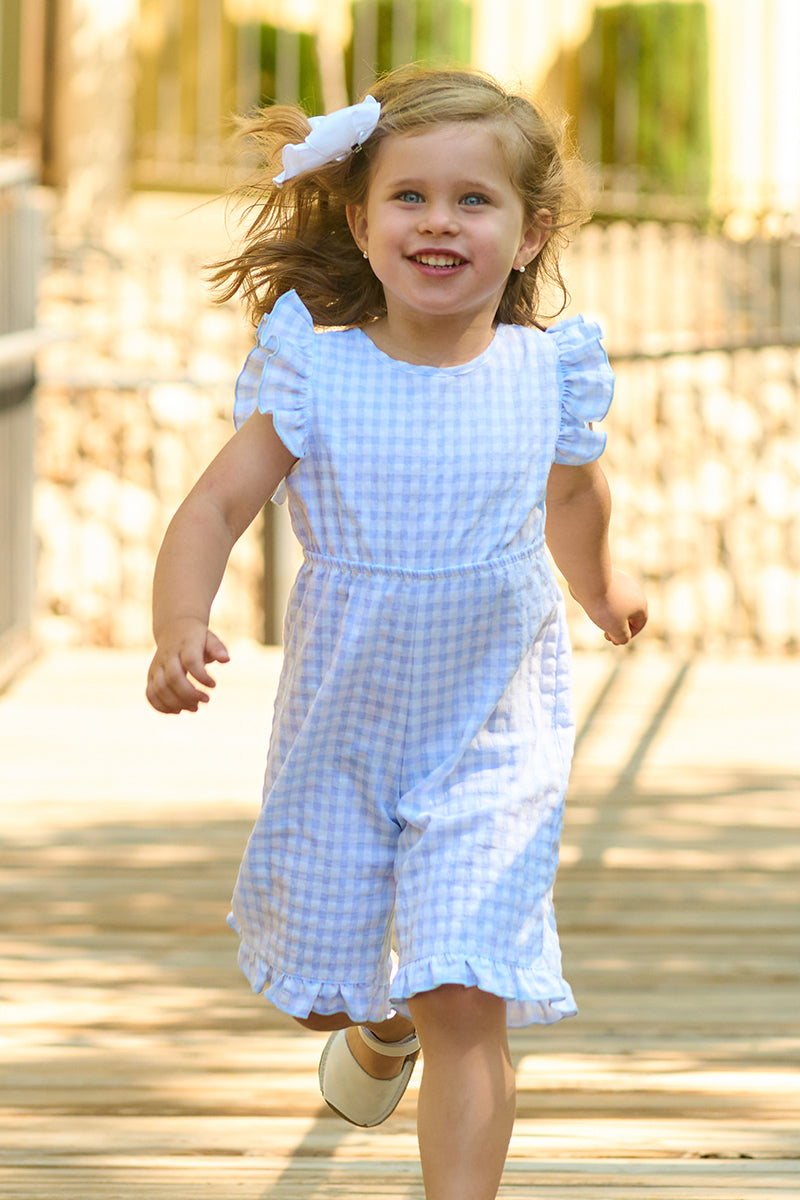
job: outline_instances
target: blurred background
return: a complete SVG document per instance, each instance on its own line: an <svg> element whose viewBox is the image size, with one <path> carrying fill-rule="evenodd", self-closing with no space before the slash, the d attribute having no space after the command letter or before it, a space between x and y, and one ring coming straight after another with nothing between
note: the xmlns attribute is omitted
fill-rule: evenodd
<svg viewBox="0 0 800 1200"><path fill-rule="evenodd" d="M4 0L0 20L0 679L15 670L34 645L147 646L153 560L168 519L201 469L230 433L233 385L252 335L237 304L214 306L203 283L203 266L230 247L231 219L224 197L247 168L232 152L232 115L263 103L297 101L314 114L357 99L379 72L409 60L472 64L566 112L592 181L595 218L579 235L566 264L574 309L601 321L618 382L605 463L615 495L614 543L619 564L643 579L652 603L649 638L681 651L742 649L787 654L800 646L800 71L800 7L795 0L645 0L621 4L580 0L299 0ZM281 616L297 553L284 511L271 506L238 546L215 610L215 627L225 636L279 642ZM597 632L571 612L574 642L597 647Z"/></svg>

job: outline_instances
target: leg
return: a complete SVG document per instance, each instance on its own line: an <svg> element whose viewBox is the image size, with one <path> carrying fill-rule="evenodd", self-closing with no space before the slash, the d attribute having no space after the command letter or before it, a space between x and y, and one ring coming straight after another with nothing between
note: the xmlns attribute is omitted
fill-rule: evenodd
<svg viewBox="0 0 800 1200"><path fill-rule="evenodd" d="M355 1024L346 1013L323 1015L312 1012L308 1018L294 1018L304 1027L314 1031L331 1031L341 1029L353 1030L347 1034L348 1045L359 1065L369 1074L378 1079L390 1079L399 1074L403 1065L402 1060L395 1058L388 1058L370 1049L356 1033ZM400 1041L414 1032L414 1025L401 1015L397 1014L383 1022L365 1022L365 1027L375 1033L377 1037L386 1042Z"/></svg>
<svg viewBox="0 0 800 1200"><path fill-rule="evenodd" d="M419 1093L418 1128L426 1200L495 1200L503 1170L515 1114L515 1079L507 1042L505 1001L475 988L447 985L412 998L408 1003L423 1047L424 1069Z"/></svg>

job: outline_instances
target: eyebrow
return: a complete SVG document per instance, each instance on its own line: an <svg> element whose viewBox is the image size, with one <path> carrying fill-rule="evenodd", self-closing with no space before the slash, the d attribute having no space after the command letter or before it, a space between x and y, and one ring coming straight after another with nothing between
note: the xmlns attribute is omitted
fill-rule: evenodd
<svg viewBox="0 0 800 1200"><path fill-rule="evenodd" d="M495 191L495 185L478 179L464 179L455 181L455 191L480 191L489 193ZM419 189L425 186L425 180L421 177L403 177L398 179L388 179L385 183L387 190L410 189Z"/></svg>

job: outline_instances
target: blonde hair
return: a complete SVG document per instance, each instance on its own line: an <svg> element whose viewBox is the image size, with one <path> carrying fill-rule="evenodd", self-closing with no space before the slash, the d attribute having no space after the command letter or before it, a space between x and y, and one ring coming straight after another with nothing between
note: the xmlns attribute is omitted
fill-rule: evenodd
<svg viewBox="0 0 800 1200"><path fill-rule="evenodd" d="M375 82L369 91L382 105L378 124L361 149L344 160L301 174L279 188L271 180L280 171L283 146L302 141L311 129L307 117L298 107L272 105L241 121L241 133L255 142L264 169L240 191L246 201L246 231L239 254L213 265L211 279L221 302L241 293L255 323L283 293L295 289L317 325L359 326L386 313L382 286L353 240L345 208L366 202L373 162L384 139L394 134L413 134L442 123L488 121L502 133L498 140L507 160L510 177L523 202L526 224L546 229L548 240L524 274L512 271L495 319L500 323L536 324L543 283L554 285L565 307L569 298L558 261L571 229L586 219L574 157L563 152L563 130L549 123L525 96L506 92L495 80L475 70L400 67Z"/></svg>

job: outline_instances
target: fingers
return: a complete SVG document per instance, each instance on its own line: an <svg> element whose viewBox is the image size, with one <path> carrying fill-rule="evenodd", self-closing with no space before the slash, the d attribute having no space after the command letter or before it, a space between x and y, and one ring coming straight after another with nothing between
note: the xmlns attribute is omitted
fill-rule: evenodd
<svg viewBox="0 0 800 1200"><path fill-rule="evenodd" d="M646 597L638 583L626 575L618 571L614 573L613 586L607 598L605 617L601 624L607 640L616 645L624 645L631 641L646 625L648 617L648 610Z"/></svg>
<svg viewBox="0 0 800 1200"><path fill-rule="evenodd" d="M176 715L184 711L197 712L200 704L208 702L208 695L198 689L181 685L172 686L162 677L157 676L149 682L146 691L147 699L153 708L162 713Z"/></svg>
<svg viewBox="0 0 800 1200"><path fill-rule="evenodd" d="M624 630L620 631L615 631L613 634L607 631L604 634L605 639L615 646L624 645L630 641L633 635L626 626Z"/></svg>
<svg viewBox="0 0 800 1200"><path fill-rule="evenodd" d="M647 623L648 617L648 612L646 606L633 616L630 622L631 637L635 636L642 631Z"/></svg>
<svg viewBox="0 0 800 1200"><path fill-rule="evenodd" d="M605 639L614 645L626 645L645 627L648 618L646 608L634 613L620 625L612 630L606 629L604 633Z"/></svg>
<svg viewBox="0 0 800 1200"><path fill-rule="evenodd" d="M204 656L205 663L214 662L226 663L230 661L230 656L226 647L219 637L212 632L208 631L206 641Z"/></svg>
<svg viewBox="0 0 800 1200"><path fill-rule="evenodd" d="M146 693L148 701L157 711L168 714L175 714L185 711L196 712L200 704L207 703L209 698L207 693L194 686L186 670L178 659L169 663L154 665L148 678ZM212 679L206 686L215 686ZM206 679L211 680L205 671Z"/></svg>
<svg viewBox="0 0 800 1200"><path fill-rule="evenodd" d="M157 711L167 714L177 714L183 711L196 712L200 705L208 702L210 696L200 687L212 689L216 686L216 682L206 669L207 662L229 662L229 655L223 643L214 635L209 633L200 641L194 640L191 644L182 643L177 646L160 648L154 657L149 670L146 691L147 700Z"/></svg>

